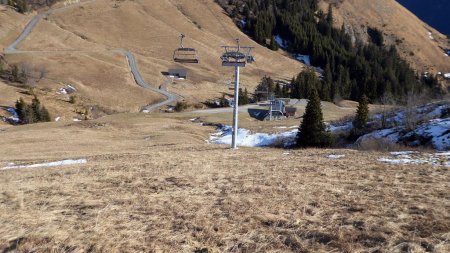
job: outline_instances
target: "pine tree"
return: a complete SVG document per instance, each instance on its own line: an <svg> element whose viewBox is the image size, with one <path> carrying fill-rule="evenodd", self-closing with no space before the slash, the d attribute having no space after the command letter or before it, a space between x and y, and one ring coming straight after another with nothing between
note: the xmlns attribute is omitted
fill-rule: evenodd
<svg viewBox="0 0 450 253"><path fill-rule="evenodd" d="M41 105L39 99L35 96L32 101L31 107L34 115L37 122L40 122L42 120L41 109Z"/></svg>
<svg viewBox="0 0 450 253"><path fill-rule="evenodd" d="M40 121L43 122L49 122L51 121L51 117L48 111L45 106L42 106L41 111L40 113L41 117ZM87 118L87 114L85 114L86 116Z"/></svg>
<svg viewBox="0 0 450 253"><path fill-rule="evenodd" d="M367 96L365 95L363 95L360 100L358 106L355 119L353 122L353 125L355 129L360 130L364 129L367 125L369 114L369 100Z"/></svg>
<svg viewBox="0 0 450 253"><path fill-rule="evenodd" d="M12 81L14 82L18 82L20 78L19 77L19 69L17 65L13 65L12 68L11 73L12 77Z"/></svg>
<svg viewBox="0 0 450 253"><path fill-rule="evenodd" d="M331 4L329 4L328 11L326 19L327 23L331 26L332 26L334 22L333 15L333 9Z"/></svg>
<svg viewBox="0 0 450 253"><path fill-rule="evenodd" d="M16 101L15 106L16 111L18 115L20 121L23 122L24 122L24 118L25 114L26 105L23 99L24 98L20 98L20 99Z"/></svg>
<svg viewBox="0 0 450 253"><path fill-rule="evenodd" d="M320 99L316 90L312 90L306 109L306 110L303 116L303 120L299 128L299 132L297 136L297 147L325 147L331 145L331 136L326 131L325 125L323 121L323 117L321 107L321 103Z"/></svg>
<svg viewBox="0 0 450 253"><path fill-rule="evenodd" d="M244 105L249 104L249 99L247 89L246 87L244 91L243 92L242 88L239 88L239 103L240 105Z"/></svg>
<svg viewBox="0 0 450 253"><path fill-rule="evenodd" d="M277 44L274 36L272 36L270 41L270 45L269 48L274 51L277 51L279 49L278 44Z"/></svg>

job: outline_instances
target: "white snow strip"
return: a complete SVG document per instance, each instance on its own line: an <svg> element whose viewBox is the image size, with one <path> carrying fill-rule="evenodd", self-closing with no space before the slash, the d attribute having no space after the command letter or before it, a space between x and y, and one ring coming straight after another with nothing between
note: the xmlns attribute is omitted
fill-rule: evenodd
<svg viewBox="0 0 450 253"><path fill-rule="evenodd" d="M345 155L339 155L331 154L327 156L327 158L335 160L336 159L340 159L345 157Z"/></svg>
<svg viewBox="0 0 450 253"><path fill-rule="evenodd" d="M390 164L428 164L429 162L430 161L419 159L409 159L411 158L398 159L380 158L378 161Z"/></svg>
<svg viewBox="0 0 450 253"><path fill-rule="evenodd" d="M56 117L55 120L57 122L62 118L60 117Z"/></svg>
<svg viewBox="0 0 450 253"><path fill-rule="evenodd" d="M415 151L400 151L396 152L390 152L391 155L396 156L407 155L416 154L419 152Z"/></svg>
<svg viewBox="0 0 450 253"><path fill-rule="evenodd" d="M46 163L33 164L29 165L15 165L11 163L7 166L0 169L1 170L19 169L24 168L33 168L46 167L63 166L68 165L83 164L87 163L87 160L85 159L72 160L68 159L70 160L64 160Z"/></svg>
<svg viewBox="0 0 450 253"><path fill-rule="evenodd" d="M434 155L439 156L448 156L450 159L450 152L439 152L441 153L437 153Z"/></svg>

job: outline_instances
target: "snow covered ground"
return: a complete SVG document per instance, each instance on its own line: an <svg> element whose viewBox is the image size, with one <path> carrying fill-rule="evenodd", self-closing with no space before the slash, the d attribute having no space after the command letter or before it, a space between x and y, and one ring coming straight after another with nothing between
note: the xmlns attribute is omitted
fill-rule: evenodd
<svg viewBox="0 0 450 253"><path fill-rule="evenodd" d="M282 146L286 147L293 144L298 130L296 129L289 131L276 134L258 133L253 133L247 129L239 128L237 138L237 145L247 147L261 147L278 146ZM211 135L209 141L210 143L219 144L224 144L231 145L232 139L232 127L224 125L225 126L220 127L218 132Z"/></svg>
<svg viewBox="0 0 450 253"><path fill-rule="evenodd" d="M400 111L392 113L386 120L388 128L376 130L360 137L356 142L358 144L374 139L382 139L394 143L398 143L410 146L433 146L436 150L443 151L450 150L450 118L447 114L450 109L450 103L437 105L431 104L415 108L412 113L414 117L418 117L420 123L412 130L406 130L405 125L408 118L406 111ZM282 127L278 126L274 128L282 130L286 128L286 131L274 134L260 133L253 133L249 130L240 128L238 131L237 146L256 147L282 146L287 147L292 146L295 142L295 138L298 132L297 126L293 127ZM231 144L232 134L232 128L229 126L221 126L216 134L212 134L208 142L218 144ZM352 129L352 122L348 121L341 123L326 123L328 132L335 134L349 133ZM382 116L378 114L373 116L371 120L373 124L381 121ZM288 128L293 130L287 130Z"/></svg>
<svg viewBox="0 0 450 253"><path fill-rule="evenodd" d="M450 103L445 103L441 104L429 104L417 107L410 110L402 110L394 113L386 118L386 124L391 127L388 128L377 130L360 137L357 141L357 143L362 143L371 139L383 139L393 143L397 143L415 147L418 146L433 146L436 150L445 151L450 150ZM381 121L382 115L378 114L372 117L371 124L375 124ZM413 129L406 128L407 122L412 120L418 123Z"/></svg>
<svg viewBox="0 0 450 253"><path fill-rule="evenodd" d="M275 41L278 45L279 47L283 49L287 49L287 43L283 38L282 39L280 35L276 35L275 37Z"/></svg>
<svg viewBox="0 0 450 253"><path fill-rule="evenodd" d="M422 165L420 164L426 165L439 166L450 167L450 152L443 152L431 154L422 153L414 151L405 151L401 152L390 152L391 157L384 157L377 160L384 163L393 164L411 164Z"/></svg>
<svg viewBox="0 0 450 253"><path fill-rule="evenodd" d="M308 66L311 66L311 62L310 57L309 55L296 54L294 55L295 59L296 59L301 62Z"/></svg>
<svg viewBox="0 0 450 253"><path fill-rule="evenodd" d="M6 166L0 169L1 170L21 169L22 168L33 168L48 167L63 166L68 165L83 164L87 163L87 160L85 159L81 159L75 160L67 159L69 160L64 160L51 162L47 163L42 163L27 165L17 165L13 163L8 164L8 166Z"/></svg>
<svg viewBox="0 0 450 253"><path fill-rule="evenodd" d="M7 112L11 114L11 116L6 119L10 121L11 122L18 123L20 120L18 115L15 109L16 108L10 107L9 106L6 110Z"/></svg>

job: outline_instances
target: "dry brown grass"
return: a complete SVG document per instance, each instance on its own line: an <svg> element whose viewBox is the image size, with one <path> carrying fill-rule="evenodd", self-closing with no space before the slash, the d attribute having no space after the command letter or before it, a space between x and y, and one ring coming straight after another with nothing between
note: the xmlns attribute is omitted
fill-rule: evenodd
<svg viewBox="0 0 450 253"><path fill-rule="evenodd" d="M85 252L288 252L448 252L450 248L450 200L448 196L449 169L427 166L396 166L382 164L376 160L383 154L345 150L323 150L240 149L233 152L226 147L206 144L205 140L212 129L182 120L164 119L154 115L123 114L94 121L69 124L55 123L9 128L1 132L2 139L8 141L0 146L0 166L8 162L29 163L67 158L88 158L88 165L40 169L0 170L0 248L20 252ZM329 160L326 156L330 153L347 155L339 160Z"/></svg>
<svg viewBox="0 0 450 253"><path fill-rule="evenodd" d="M190 0L138 1L127 1L119 2L104 0L98 0L52 14L40 23L28 38L17 47L21 50L44 51L38 54L26 54L22 56L23 60L34 60L37 56L41 59L40 63L59 67L61 63L65 63L67 71L81 74L73 75L54 68L49 74L56 79L67 79L69 75L73 81L80 82L96 90L100 84L112 83L111 90L119 94L123 92L118 85L133 82L129 75L112 75L110 67L126 67L124 60L105 52L117 48L130 49L136 55L144 80L157 87L167 81L161 73L171 68L188 68L188 81L173 83L168 89L182 95L188 102L193 103L216 97L221 97L223 92L228 92L228 86L224 83L232 80L233 68L225 68L220 65L221 45L234 44L234 38L240 37L243 44L255 47L254 55L258 62L242 70L242 85L252 90L264 75L289 80L303 68L303 64L284 56L282 52L274 52L253 42L237 28L235 24L223 13L221 8L211 0ZM199 65L179 64L172 62L173 50L179 46L179 33L187 34L185 46L195 47L199 52L201 60ZM94 94L84 93L89 99L105 106L111 106L105 97L97 96L98 92ZM124 109L118 111L136 111L135 107L146 105L137 99L134 107L120 104L116 106ZM54 53L50 51L64 51L65 50L94 51L94 53ZM125 96L129 102L133 102L134 97L140 98L140 92L130 90L131 96ZM74 59L80 55L89 59ZM97 65L104 62L103 66Z"/></svg>

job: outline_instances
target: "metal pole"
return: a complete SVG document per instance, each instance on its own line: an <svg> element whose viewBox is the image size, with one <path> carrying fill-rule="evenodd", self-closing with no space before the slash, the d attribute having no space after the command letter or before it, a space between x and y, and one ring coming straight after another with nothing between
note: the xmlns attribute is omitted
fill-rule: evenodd
<svg viewBox="0 0 450 253"><path fill-rule="evenodd" d="M235 83L234 100L233 119L233 126L232 145L231 149L236 149L237 147L236 138L237 140L238 126L238 112L239 96L239 72L240 68L239 66L235 66Z"/></svg>

